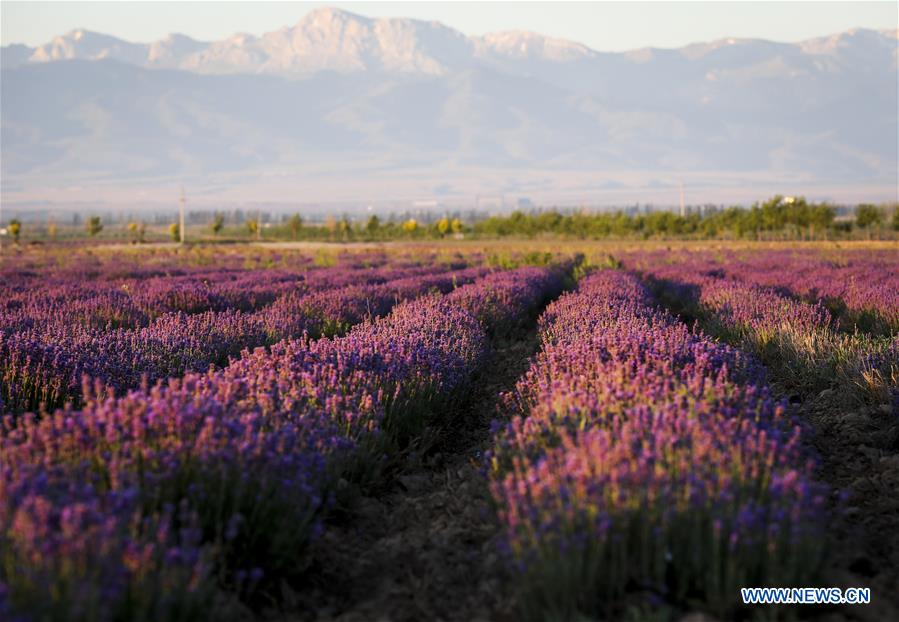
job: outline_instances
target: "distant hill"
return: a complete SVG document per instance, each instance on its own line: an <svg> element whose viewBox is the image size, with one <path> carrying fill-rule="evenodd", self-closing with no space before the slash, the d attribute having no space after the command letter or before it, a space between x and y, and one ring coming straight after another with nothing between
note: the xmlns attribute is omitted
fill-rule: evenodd
<svg viewBox="0 0 899 622"><path fill-rule="evenodd" d="M406 19L371 19L331 8L310 12L294 26L256 37L242 34L217 42L199 42L179 34L141 45L78 29L37 48L15 45L2 48L2 171L5 200L43 198L52 187L89 198L98 186L126 188L189 179L211 197L227 195L229 189L266 187L270 199L285 200L295 195L290 180L301 179L306 198L323 201L336 187L347 195L349 181L363 194L429 195L439 190L449 196L478 191L546 196L575 188L585 198L610 189L667 187L687 178L691 188L826 186L890 189L897 177L897 31L855 30L797 43L728 39L671 50L648 49L606 54L576 43L525 32L506 32L471 38L440 24Z"/></svg>

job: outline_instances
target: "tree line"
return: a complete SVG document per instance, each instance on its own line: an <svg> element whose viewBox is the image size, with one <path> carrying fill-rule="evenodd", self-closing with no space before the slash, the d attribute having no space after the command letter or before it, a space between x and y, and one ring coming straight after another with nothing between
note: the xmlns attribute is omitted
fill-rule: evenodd
<svg viewBox="0 0 899 622"><path fill-rule="evenodd" d="M868 235L885 233L889 229L899 232L899 206L886 207L860 203L854 210L854 218L838 219L836 207L830 204L808 202L805 198L777 196L763 202L757 202L748 208L736 207L713 209L681 215L665 211L634 215L623 211L598 213L563 213L555 210L527 213L516 211L508 215L495 215L470 224L463 223L459 218L444 217L430 224L411 218L399 221L383 220L375 214L358 221L330 216L321 224L309 224L297 213L278 224L262 223L255 219L245 220L241 225L226 230L224 213L213 213L206 230L215 239L227 233L229 238L281 240L348 241L372 241L406 239L438 239L453 236L480 237L484 238L554 236L583 239L677 237L691 238L794 239L812 239L849 236L855 230ZM132 243L138 244L146 241L147 228L143 222L129 222L125 229ZM105 229L100 216L90 216L83 226L91 238ZM7 232L18 244L24 225L16 218L7 224ZM168 226L168 233L172 241L180 241L180 227L176 221ZM52 225L47 227L49 236L55 239L56 227Z"/></svg>
<svg viewBox="0 0 899 622"><path fill-rule="evenodd" d="M638 237L679 237L712 238L725 237L755 239L774 235L796 239L826 237L850 233L854 229L865 231L881 230L887 227L899 232L899 209L893 208L889 223L887 209L871 204L861 204L856 207L854 220L837 220L835 206L825 203L812 203L801 197L796 198L777 195L766 201L753 204L750 208L733 207L683 215L663 211L644 214L629 214L624 212L563 214L554 210L533 214L514 212L507 216L494 216L474 224L473 232L488 237L502 237L507 236L530 237L549 234L577 238Z"/></svg>
<svg viewBox="0 0 899 622"><path fill-rule="evenodd" d="M748 208L733 207L683 215L663 211L641 214L629 214L621 211L609 213L578 213L566 214L553 210L531 213L516 211L508 215L496 215L467 225L457 218L443 218L427 225L413 219L397 222L383 221L374 215L363 221L329 217L323 225L307 226L299 215L294 215L280 225L271 227L265 236L280 239L345 241L356 240L435 239L455 235L489 238L496 237L534 237L543 235L587 239L614 237L646 238L661 237L718 238L723 237L753 239L774 236L795 239L843 236L857 230L868 233L888 229L899 231L899 210L894 206L891 213L886 208L870 204L860 204L855 208L854 219L838 220L836 206L826 203L812 203L801 197L786 197L778 195L764 202L757 202Z"/></svg>

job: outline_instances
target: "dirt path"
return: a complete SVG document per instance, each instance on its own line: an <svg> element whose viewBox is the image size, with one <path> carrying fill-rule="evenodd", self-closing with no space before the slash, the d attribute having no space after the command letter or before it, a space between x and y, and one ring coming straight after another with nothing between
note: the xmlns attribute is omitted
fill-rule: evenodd
<svg viewBox="0 0 899 622"><path fill-rule="evenodd" d="M864 607L846 607L841 610L842 619L859 620L899 620L899 493L899 416L890 405L848 407L837 394L825 391L822 395L806 400L800 408L801 416L813 425L815 433L811 440L820 458L819 478L832 487L834 498L845 494L845 502L835 512L828 531L831 558L824 575L839 587L858 586L871 588L872 604Z"/></svg>
<svg viewBox="0 0 899 622"><path fill-rule="evenodd" d="M490 442L489 423L497 414L500 393L510 390L528 367L528 359L539 345L533 321L528 330L496 346L492 359L473 382L471 392L447 422L425 458L409 464L394 480L393 487L380 496L360 499L351 521L328 528L314 552L321 566L315 570L316 588L286 607L290 620L332 620L341 622L513 620L511 596L504 591L504 570L497 554L497 527L490 504L486 481L480 471L485 450Z"/></svg>

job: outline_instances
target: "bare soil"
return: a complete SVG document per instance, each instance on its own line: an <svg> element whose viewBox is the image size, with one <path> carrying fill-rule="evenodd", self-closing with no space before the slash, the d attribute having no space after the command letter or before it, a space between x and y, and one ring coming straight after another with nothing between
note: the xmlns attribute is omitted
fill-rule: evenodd
<svg viewBox="0 0 899 622"><path fill-rule="evenodd" d="M888 404L877 406L849 406L838 393L829 390L804 402L800 408L803 418L812 424L816 433L810 438L820 460L819 479L832 486L833 512L829 533L831 558L824 576L838 587L870 587L872 602L866 606L844 606L828 619L839 619L873 621L899 620L899 414Z"/></svg>

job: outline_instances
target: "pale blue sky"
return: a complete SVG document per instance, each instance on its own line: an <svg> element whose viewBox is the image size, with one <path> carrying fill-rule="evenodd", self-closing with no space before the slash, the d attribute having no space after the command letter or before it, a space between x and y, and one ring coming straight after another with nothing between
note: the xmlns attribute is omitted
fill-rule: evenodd
<svg viewBox="0 0 899 622"><path fill-rule="evenodd" d="M672 47L726 37L754 37L782 41L794 41L839 32L853 27L896 28L899 20L899 3L895 0L880 2L600 2L502 2L484 3L462 2L221 2L49 2L1 0L0 5L0 28L3 44L24 43L34 46L48 42L52 37L80 27L143 43L176 31L201 40L218 40L239 31L260 34L296 23L310 9L330 5L372 17L407 17L439 21L472 36L500 30L530 30L553 36L578 41L600 51L617 51L647 46Z"/></svg>

